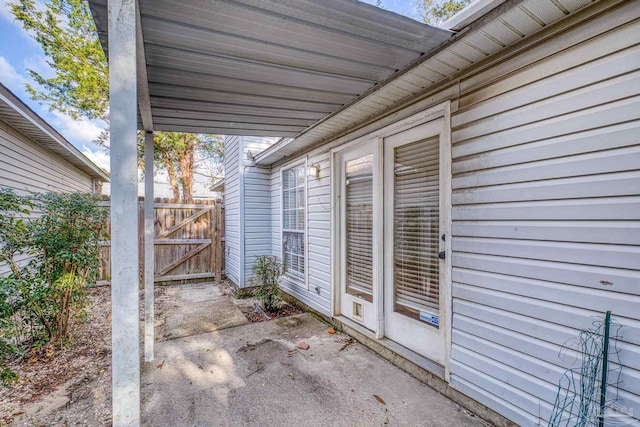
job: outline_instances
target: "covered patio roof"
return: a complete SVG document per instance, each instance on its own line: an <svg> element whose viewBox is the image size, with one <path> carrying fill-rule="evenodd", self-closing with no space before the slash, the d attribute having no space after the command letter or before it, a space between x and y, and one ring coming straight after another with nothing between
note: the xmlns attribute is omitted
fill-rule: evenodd
<svg viewBox="0 0 640 427"><path fill-rule="evenodd" d="M239 135L295 137L318 122L344 108L372 89L435 49L451 36L451 32L427 25L355 0L293 0L287 1L263 0L223 0L217 1L139 0L138 59L139 129ZM89 0L103 48L107 51L107 0Z"/></svg>

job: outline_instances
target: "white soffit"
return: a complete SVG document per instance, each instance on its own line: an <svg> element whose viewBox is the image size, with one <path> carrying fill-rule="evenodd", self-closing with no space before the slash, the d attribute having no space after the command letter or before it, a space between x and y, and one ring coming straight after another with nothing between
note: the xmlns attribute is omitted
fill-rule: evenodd
<svg viewBox="0 0 640 427"><path fill-rule="evenodd" d="M429 26L399 15L353 0L138 0L153 125L154 130L163 130L234 135L292 137L332 114L438 47L453 34L449 31ZM88 0L103 47L107 50L107 0Z"/></svg>
<svg viewBox="0 0 640 427"><path fill-rule="evenodd" d="M470 6L460 22L452 18L449 22L458 29L463 22L465 27L474 24L472 28L462 33L435 54L425 56L422 61L350 105L346 108L312 127L299 135L295 139L281 142L272 146L256 156L256 163L265 165L272 164L306 148L332 139L337 134L382 114L391 107L399 105L420 93L424 93L439 82L488 57L578 10L595 2L591 0L509 0L505 2L493 0L478 1ZM488 10L487 5L497 6L496 12ZM474 22L467 22L470 16L474 18ZM484 15L478 16L480 10Z"/></svg>

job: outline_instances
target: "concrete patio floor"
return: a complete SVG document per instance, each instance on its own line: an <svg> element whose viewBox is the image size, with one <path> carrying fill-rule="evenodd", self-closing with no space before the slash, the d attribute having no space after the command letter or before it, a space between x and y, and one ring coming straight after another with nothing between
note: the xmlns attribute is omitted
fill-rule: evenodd
<svg viewBox="0 0 640 427"><path fill-rule="evenodd" d="M231 301L220 293L214 284L173 287L170 293L174 301L174 310L165 318L164 338L181 336L156 343L155 360L142 366L142 405L143 425L150 426L470 426L484 425L483 421L357 343L349 344L348 335L327 333L328 326L307 314L260 323L248 324L240 319L230 306ZM230 322L211 314L219 308L237 321ZM296 347L301 341L310 345L306 351ZM198 319L203 319L204 329L198 327ZM181 315L185 324L179 324ZM188 330L195 333L187 336Z"/></svg>

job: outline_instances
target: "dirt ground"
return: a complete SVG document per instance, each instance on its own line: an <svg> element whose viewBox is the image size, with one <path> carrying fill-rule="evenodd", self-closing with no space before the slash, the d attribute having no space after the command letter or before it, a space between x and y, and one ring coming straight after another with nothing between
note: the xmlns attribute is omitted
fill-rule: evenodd
<svg viewBox="0 0 640 427"><path fill-rule="evenodd" d="M111 412L111 299L110 286L91 288L88 293L89 302L86 319L77 325L72 338L73 344L60 349L46 349L38 354L30 354L10 362L9 366L18 374L19 380L8 388L0 387L0 425L21 426L71 426L75 425L110 426L112 417ZM162 298L164 288L156 287L156 318L162 318L166 305Z"/></svg>
<svg viewBox="0 0 640 427"><path fill-rule="evenodd" d="M46 349L37 354L30 354L9 362L9 366L18 374L19 380L8 388L0 387L0 425L21 426L111 426L111 301L110 286L90 288L87 318L76 326L72 339L74 344L60 349ZM223 282L220 287L232 300L251 322L260 322L300 313L298 308L285 304L278 313L265 313L257 307L255 298L235 298L233 285ZM165 312L172 308L172 300L164 297L166 287L157 286L155 294L155 308L156 326L162 326ZM141 294L141 317L143 312L143 299Z"/></svg>
<svg viewBox="0 0 640 427"><path fill-rule="evenodd" d="M12 361L9 366L18 374L19 380L8 388L0 388L0 424L8 424L17 426L62 425L111 425L111 404L110 400L111 378L111 339L110 334L111 322L110 287L96 287L89 291L89 304L86 320L78 324L74 331L73 344L60 349L51 349L40 354L29 354L22 358Z"/></svg>

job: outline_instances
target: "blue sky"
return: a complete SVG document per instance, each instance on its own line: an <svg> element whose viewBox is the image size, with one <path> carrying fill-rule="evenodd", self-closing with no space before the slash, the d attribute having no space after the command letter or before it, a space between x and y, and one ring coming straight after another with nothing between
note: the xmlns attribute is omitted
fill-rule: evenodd
<svg viewBox="0 0 640 427"><path fill-rule="evenodd" d="M47 106L31 100L25 88L25 83L33 83L26 69L33 69L46 76L52 73L39 46L22 27L19 23L15 22L6 0L0 0L0 81L86 155L98 165L108 170L109 166L108 154L99 147L91 142L98 136L101 130L101 123L84 120L77 121L59 112L50 112ZM382 8L407 16L418 19L414 6L414 0L382 0ZM364 0L364 2L375 5L377 0Z"/></svg>
<svg viewBox="0 0 640 427"><path fill-rule="evenodd" d="M86 120L78 121L58 112L50 112L47 107L31 100L25 89L25 84L32 81L26 69L33 69L46 76L52 74L40 47L22 28L20 24L14 21L13 17L5 0L0 0L0 81L86 155L101 167L108 169L108 156L102 149L91 142L98 136L101 130L100 123Z"/></svg>
<svg viewBox="0 0 640 427"><path fill-rule="evenodd" d="M415 7L415 0L382 0L382 8L391 11L395 12L399 14L421 21L420 16ZM377 0L360 0L373 5L377 4Z"/></svg>

